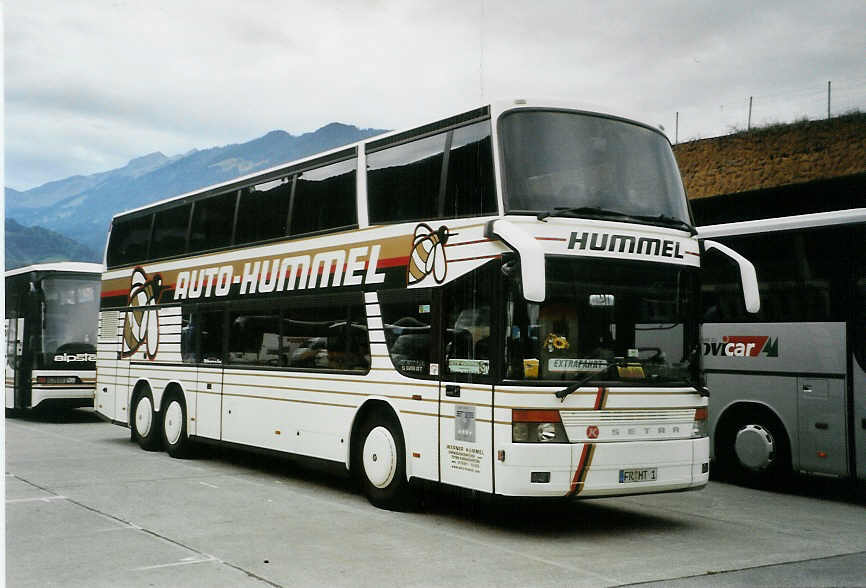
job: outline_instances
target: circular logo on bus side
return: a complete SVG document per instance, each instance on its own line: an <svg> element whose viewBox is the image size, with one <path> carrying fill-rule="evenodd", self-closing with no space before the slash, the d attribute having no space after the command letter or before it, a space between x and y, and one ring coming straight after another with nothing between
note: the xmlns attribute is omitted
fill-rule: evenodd
<svg viewBox="0 0 866 588"><path fill-rule="evenodd" d="M587 426L586 434L587 438L592 439L597 439L600 432L598 426L594 425Z"/></svg>
<svg viewBox="0 0 866 588"><path fill-rule="evenodd" d="M141 346L145 346L146 354L149 359L154 359L158 351L159 339L159 326L158 313L155 308L147 308L157 304L162 285L160 273L149 278L141 267L134 269L131 280L128 304L130 308L125 314L124 321L122 357L128 357L135 353Z"/></svg>

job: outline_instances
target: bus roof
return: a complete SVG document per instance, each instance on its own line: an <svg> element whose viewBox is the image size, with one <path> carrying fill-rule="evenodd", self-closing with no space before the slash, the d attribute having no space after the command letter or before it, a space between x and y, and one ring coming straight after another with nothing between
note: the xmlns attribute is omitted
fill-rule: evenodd
<svg viewBox="0 0 866 588"><path fill-rule="evenodd" d="M699 238L707 238L775 231L781 231L866 222L866 208L857 208L844 210L753 220L703 226L697 227Z"/></svg>
<svg viewBox="0 0 866 588"><path fill-rule="evenodd" d="M275 166L231 179L220 183L203 187L118 213L113 216L112 220L206 193L217 193L232 186L242 187L242 185L257 179L268 180L263 177L270 175L277 177L284 170L288 173L290 168L302 167L304 164L354 150L366 144L383 142L401 135L423 135L425 128L437 128L447 126L450 120L456 125L461 121L488 116L494 119L506 111L523 109L546 108L568 110L609 117L637 124L662 134L660 130L631 117L616 113L599 105L566 100L517 98L512 100L501 100L448 117L438 119L388 132L307 156L302 158L281 163Z"/></svg>
<svg viewBox="0 0 866 588"><path fill-rule="evenodd" d="M53 272L76 273L85 273L102 274L103 268L102 264L79 262L57 262L53 263L37 264L13 269L5 272L5 277L9 277L34 272Z"/></svg>

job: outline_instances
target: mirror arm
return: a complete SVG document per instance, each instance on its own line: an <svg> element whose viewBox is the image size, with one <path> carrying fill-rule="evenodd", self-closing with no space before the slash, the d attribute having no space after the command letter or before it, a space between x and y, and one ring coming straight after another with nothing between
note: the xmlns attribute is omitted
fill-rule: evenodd
<svg viewBox="0 0 866 588"><path fill-rule="evenodd" d="M703 244L706 251L715 249L735 261L738 265L742 284L745 305L747 312L754 314L760 311L760 297L755 267L750 261L732 249L720 243L710 240L703 240Z"/></svg>
<svg viewBox="0 0 866 588"><path fill-rule="evenodd" d="M501 219L488 222L485 232L486 237L498 237L517 253L520 259L522 285L524 298L530 302L542 303L546 296L544 251L540 243L531 235L510 221Z"/></svg>

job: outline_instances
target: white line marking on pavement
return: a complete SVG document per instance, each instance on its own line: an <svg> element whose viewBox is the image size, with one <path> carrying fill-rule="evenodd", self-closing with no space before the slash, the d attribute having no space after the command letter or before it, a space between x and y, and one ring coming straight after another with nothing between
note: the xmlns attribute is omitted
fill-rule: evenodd
<svg viewBox="0 0 866 588"><path fill-rule="evenodd" d="M216 489L220 488L218 486L205 482L200 481L199 484L212 488Z"/></svg>
<svg viewBox="0 0 866 588"><path fill-rule="evenodd" d="M62 500L67 500L67 497L59 495L50 495L52 496L35 497L27 498L11 499L7 499L5 502L8 504L15 503L38 502L48 502Z"/></svg>
<svg viewBox="0 0 866 588"><path fill-rule="evenodd" d="M203 558L188 557L174 563L161 564L131 568L130 571L142 571L147 570L181 566L194 564L215 562L220 563L220 559L210 556Z"/></svg>

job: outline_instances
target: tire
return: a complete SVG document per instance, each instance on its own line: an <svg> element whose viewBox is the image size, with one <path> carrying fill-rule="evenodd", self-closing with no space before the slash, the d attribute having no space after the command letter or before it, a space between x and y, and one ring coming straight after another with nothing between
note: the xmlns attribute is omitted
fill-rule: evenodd
<svg viewBox="0 0 866 588"><path fill-rule="evenodd" d="M156 451L161 448L160 417L154 410L153 398L149 386L133 396L130 418L131 437L144 449L150 451Z"/></svg>
<svg viewBox="0 0 866 588"><path fill-rule="evenodd" d="M376 412L367 417L358 432L358 441L356 445L355 457L356 471L362 491L372 505L389 510L405 510L411 507L411 495L406 475L405 445L402 431L394 416L381 412Z"/></svg>
<svg viewBox="0 0 866 588"><path fill-rule="evenodd" d="M785 429L773 415L764 410L742 412L726 426L717 441L717 452L722 472L733 481L758 486L765 486L771 483L778 483L791 472L790 446Z"/></svg>
<svg viewBox="0 0 866 588"><path fill-rule="evenodd" d="M187 415L184 399L177 393L173 393L164 400L161 414L161 422L162 444L169 455L174 458L185 458L189 456L191 443L187 434Z"/></svg>

